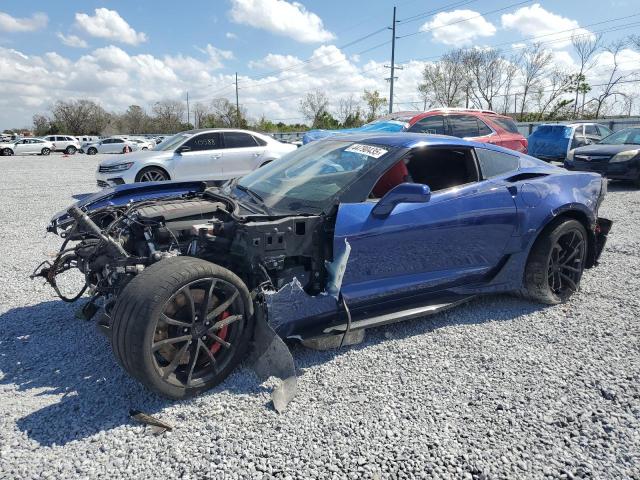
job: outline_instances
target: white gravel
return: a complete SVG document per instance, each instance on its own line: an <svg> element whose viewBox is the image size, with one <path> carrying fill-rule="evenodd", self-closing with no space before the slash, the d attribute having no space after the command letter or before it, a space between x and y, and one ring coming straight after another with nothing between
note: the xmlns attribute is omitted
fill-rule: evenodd
<svg viewBox="0 0 640 480"><path fill-rule="evenodd" d="M321 353L295 347L294 357L299 370L299 393L287 412L279 416L268 407L270 387L258 384L250 369L243 368L217 389L194 400L174 403L154 397L125 375L114 360L106 339L97 333L92 323L74 319L74 307L56 299L42 281L29 281L28 276L45 255L58 249L60 239L43 233L50 216L73 201L72 195L95 191L93 172L100 157L0 157L0 446L0 478L157 478L386 478L640 478L640 288L640 192L630 187L612 185L601 212L616 222L600 266L584 275L582 291L564 306L543 307L507 296L488 297L430 318L370 331L364 345ZM130 408L141 409L175 425L174 431L157 436L127 418Z"/></svg>

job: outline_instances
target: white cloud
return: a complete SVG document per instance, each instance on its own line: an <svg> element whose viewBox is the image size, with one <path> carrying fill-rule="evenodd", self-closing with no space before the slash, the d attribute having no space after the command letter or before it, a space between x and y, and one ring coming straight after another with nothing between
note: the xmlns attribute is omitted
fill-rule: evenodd
<svg viewBox="0 0 640 480"><path fill-rule="evenodd" d="M218 69L223 67L223 60L234 59L233 52L227 50L223 50L216 47L208 43L205 48L198 48L196 49L208 56L210 68Z"/></svg>
<svg viewBox="0 0 640 480"><path fill-rule="evenodd" d="M456 10L448 12L441 12L435 15L432 20L422 25L419 31L428 32L432 32L433 40L448 45L470 45L474 39L480 37L489 37L494 35L496 31L495 26L486 20L477 12L470 10Z"/></svg>
<svg viewBox="0 0 640 480"><path fill-rule="evenodd" d="M88 46L87 42L79 37L75 35L66 35L60 32L59 31L56 35L62 42L64 44L71 47L78 48L87 48Z"/></svg>
<svg viewBox="0 0 640 480"><path fill-rule="evenodd" d="M46 27L48 20L48 16L44 13L40 12L34 13L30 18L16 18L4 12L0 12L0 31L13 32L23 32L34 31Z"/></svg>
<svg viewBox="0 0 640 480"><path fill-rule="evenodd" d="M291 3L284 0L232 0L232 8L230 12L231 19L235 22L266 30L276 34L290 37L297 41L306 43L323 42L334 39L335 35L324 28L322 20L317 14L307 11L303 4L295 2Z"/></svg>
<svg viewBox="0 0 640 480"><path fill-rule="evenodd" d="M75 18L75 25L81 30L94 37L103 38L132 45L136 45L147 40L146 35L141 32L137 32L121 17L117 11L104 8L96 8L94 17L84 13L76 13Z"/></svg>
<svg viewBox="0 0 640 480"><path fill-rule="evenodd" d="M236 34L231 32L226 32L225 37L228 39L236 39L238 38Z"/></svg>
<svg viewBox="0 0 640 480"><path fill-rule="evenodd" d="M544 9L540 4L537 3L530 6L522 7L511 13L501 15L502 26L507 29L515 30L526 36L539 37L538 40L542 42L554 42L549 44L553 48L561 48L570 44L570 36L575 35L591 34L588 30L579 27L579 23L575 20L555 14Z"/></svg>

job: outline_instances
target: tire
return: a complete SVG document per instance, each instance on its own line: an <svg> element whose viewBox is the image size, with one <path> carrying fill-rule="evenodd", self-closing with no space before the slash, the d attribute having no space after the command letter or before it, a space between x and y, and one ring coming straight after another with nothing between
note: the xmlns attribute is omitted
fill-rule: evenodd
<svg viewBox="0 0 640 480"><path fill-rule="evenodd" d="M163 170L159 168L155 167L148 167L141 170L136 177L136 182L145 182L166 181L170 179L168 174Z"/></svg>
<svg viewBox="0 0 640 480"><path fill-rule="evenodd" d="M8 148L3 148L1 152L2 156L12 156L14 153L12 149Z"/></svg>
<svg viewBox="0 0 640 480"><path fill-rule="evenodd" d="M140 150L145 151L149 150L148 149L148 147L144 147Z"/></svg>
<svg viewBox="0 0 640 480"><path fill-rule="evenodd" d="M68 146L65 150L65 154L72 155L76 153L77 152L77 148L73 146Z"/></svg>
<svg viewBox="0 0 640 480"><path fill-rule="evenodd" d="M89 149L88 147L87 154L90 155L94 155L98 153L96 148L94 147L90 147Z"/></svg>
<svg viewBox="0 0 640 480"><path fill-rule="evenodd" d="M524 286L521 292L523 296L537 302L553 305L567 301L573 293L578 290L585 263L588 246L588 240L585 228L579 221L565 218L551 224L542 232L532 247L525 269Z"/></svg>
<svg viewBox="0 0 640 480"><path fill-rule="evenodd" d="M41 155L46 156L48 156L50 153L50 149L45 147L41 151Z"/></svg>
<svg viewBox="0 0 640 480"><path fill-rule="evenodd" d="M190 398L221 383L245 356L254 325L252 301L247 287L232 271L201 259L180 256L166 259L150 266L130 281L120 294L113 311L111 342L114 354L124 370L153 392L172 399ZM216 307L225 310L213 320L215 325L226 319L230 323L215 331L228 347L205 335L203 329L214 328L210 321L207 327L198 318L208 290L212 292L209 313L215 313ZM194 305L195 322L187 326L194 316L190 312L188 297L183 292L187 289ZM163 313L169 315L170 325L161 319Z"/></svg>

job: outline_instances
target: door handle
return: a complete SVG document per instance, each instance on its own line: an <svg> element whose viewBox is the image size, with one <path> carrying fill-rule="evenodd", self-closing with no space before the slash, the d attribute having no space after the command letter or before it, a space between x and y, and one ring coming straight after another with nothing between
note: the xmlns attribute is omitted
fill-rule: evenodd
<svg viewBox="0 0 640 480"><path fill-rule="evenodd" d="M217 159L223 156L221 155L223 154L219 153L217 154L212 154L211 157L213 159Z"/></svg>
<svg viewBox="0 0 640 480"><path fill-rule="evenodd" d="M253 155L254 157L258 157L262 155L262 153L254 153Z"/></svg>

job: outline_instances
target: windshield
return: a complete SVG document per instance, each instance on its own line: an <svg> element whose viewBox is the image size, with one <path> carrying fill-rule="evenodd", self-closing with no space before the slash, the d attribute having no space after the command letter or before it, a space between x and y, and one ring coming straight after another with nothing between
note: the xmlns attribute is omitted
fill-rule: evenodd
<svg viewBox="0 0 640 480"><path fill-rule="evenodd" d="M326 211L336 197L381 160L396 150L390 147L336 140L324 140L306 145L259 169L240 179L236 191L250 191L255 196L261 197L265 206L270 209L297 212L304 208L313 211Z"/></svg>
<svg viewBox="0 0 640 480"><path fill-rule="evenodd" d="M633 144L640 144L640 128L628 128L614 133L606 137L598 142L600 144L616 145Z"/></svg>
<svg viewBox="0 0 640 480"><path fill-rule="evenodd" d="M159 144L153 149L156 151L173 151L181 144L194 134L191 133L182 132L166 138Z"/></svg>

